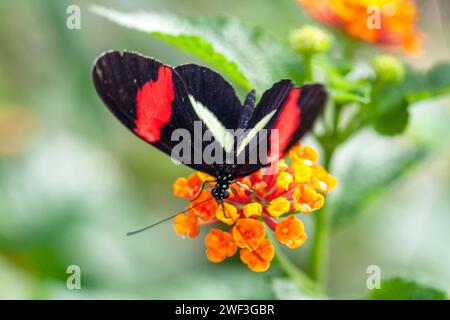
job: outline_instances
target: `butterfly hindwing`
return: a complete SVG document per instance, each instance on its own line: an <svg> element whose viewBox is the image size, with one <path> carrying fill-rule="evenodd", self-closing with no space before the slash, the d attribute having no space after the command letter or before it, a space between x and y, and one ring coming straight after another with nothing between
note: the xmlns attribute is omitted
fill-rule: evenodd
<svg viewBox="0 0 450 320"><path fill-rule="evenodd" d="M323 110L326 100L327 95L323 86L319 84L313 84L311 85L305 85L301 87L292 88L272 120L270 126L271 130L278 130L278 137L271 142L270 162L272 162L284 157L291 147L298 142L303 135L310 130L317 117ZM274 143L277 144L275 149Z"/></svg>
<svg viewBox="0 0 450 320"><path fill-rule="evenodd" d="M248 130L265 124L264 128L268 133L266 140L268 144L267 151L267 156L264 160L266 166L277 161L285 156L289 149L298 142L301 137L311 128L316 118L322 111L326 102L327 94L323 86L319 84L307 85L300 87L293 87L291 81L287 80L282 80L265 92L256 108L252 117L249 122ZM259 163L254 164L246 163L235 168L235 177L243 177L261 168L265 164ZM260 150L254 150L251 146L256 146L260 147L260 143L249 143L248 147L244 148L242 152L246 152L247 159L251 154ZM265 117L273 112L273 115L267 123ZM277 130L278 135L274 136L271 130Z"/></svg>

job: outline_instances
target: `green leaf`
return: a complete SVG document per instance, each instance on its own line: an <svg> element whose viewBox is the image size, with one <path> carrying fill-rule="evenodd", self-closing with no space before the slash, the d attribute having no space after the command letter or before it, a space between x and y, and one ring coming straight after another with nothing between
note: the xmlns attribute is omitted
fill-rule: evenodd
<svg viewBox="0 0 450 320"><path fill-rule="evenodd" d="M364 110L368 121L379 134L390 136L401 133L405 130L409 119L408 106L408 102L401 89L398 85L385 85L380 90L376 90L376 94L373 96L371 104L367 106Z"/></svg>
<svg viewBox="0 0 450 320"><path fill-rule="evenodd" d="M403 151L395 152L393 149L384 160L377 159L377 164L372 163L366 159L355 157L349 165L339 182L340 186L336 198L329 199L330 204L329 207L332 211L333 225L337 227L352 221L360 215L366 206L381 198L384 193L389 191L389 186L395 184L408 173L422 163L426 159L427 153L425 150L417 150Z"/></svg>
<svg viewBox="0 0 450 320"><path fill-rule="evenodd" d="M286 44L281 43L257 28L247 28L234 19L220 18L216 19L206 18L186 18L164 13L144 12L124 13L97 6L91 9L96 13L120 25L147 33L206 62L234 83L247 90L254 88L260 93L271 87L273 83L283 78L289 78L297 81L301 80L301 66L297 57Z"/></svg>
<svg viewBox="0 0 450 320"><path fill-rule="evenodd" d="M342 105L343 105L355 102L364 104L369 103L370 99L365 88L360 88L353 90L331 89L331 94L333 98L333 100Z"/></svg>
<svg viewBox="0 0 450 320"><path fill-rule="evenodd" d="M339 104L343 105L356 102L357 103L366 104L370 102L370 84L366 79L350 80L344 75L353 70L341 67L339 69L328 61L323 59L318 61L319 68L323 71L326 81L327 86L330 91L334 101Z"/></svg>
<svg viewBox="0 0 450 320"><path fill-rule="evenodd" d="M409 280L401 278L393 278L385 281L382 281L380 289L375 289L371 291L368 297L371 300L446 300L446 293L440 290Z"/></svg>
<svg viewBox="0 0 450 320"><path fill-rule="evenodd" d="M408 70L404 85L403 86L403 90L409 102L416 102L429 99L437 98L441 96L450 94L450 63L440 63L435 65L427 72L420 72L412 70Z"/></svg>

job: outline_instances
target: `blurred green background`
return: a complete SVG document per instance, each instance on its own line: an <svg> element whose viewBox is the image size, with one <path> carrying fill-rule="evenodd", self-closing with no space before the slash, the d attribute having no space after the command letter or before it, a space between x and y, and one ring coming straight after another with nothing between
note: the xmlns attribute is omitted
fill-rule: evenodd
<svg viewBox="0 0 450 320"><path fill-rule="evenodd" d="M143 34L122 28L88 11L93 3L121 10L146 10L170 12L181 15L233 16L250 26L263 26L276 36L286 38L289 32L309 19L292 0L217 0L53 1L0 1L0 217L0 299L102 299L106 298L167 299L261 299L301 297L294 284L284 278L274 264L269 272L261 274L251 272L234 258L215 266L204 257L204 232L193 241L178 238L169 222L130 238L124 233L179 211L186 203L173 197L171 184L178 177L190 173L189 169L174 165L168 157L137 139L116 121L95 94L90 74L93 61L101 52L112 49L135 50L173 65L197 60ZM383 138L368 130L362 132L339 151L332 171L341 183L328 199L335 211L359 217L351 222L341 221L333 234L330 285L332 296L339 298L360 298L367 294L366 270L369 265L380 265L383 278L399 275L414 278L446 291L450 289L450 165L449 125L450 115L450 96L413 106L408 132L393 139ZM423 56L408 58L407 63L422 70L450 57L450 36L439 16L438 1L427 1L421 5L421 27L426 36ZM67 7L75 3L81 7L81 30L66 29ZM66 286L68 265L78 265L81 269L81 290L69 290ZM308 242L298 250L285 252L300 265L304 265L310 246ZM303 217L308 234L312 237L311 217ZM307 138L305 143L315 143Z"/></svg>

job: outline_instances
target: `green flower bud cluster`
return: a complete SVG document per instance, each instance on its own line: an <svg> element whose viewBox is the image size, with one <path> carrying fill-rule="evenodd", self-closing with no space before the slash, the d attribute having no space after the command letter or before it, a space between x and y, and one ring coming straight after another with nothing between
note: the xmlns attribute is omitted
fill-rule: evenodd
<svg viewBox="0 0 450 320"><path fill-rule="evenodd" d="M372 66L375 72L377 79L382 82L389 83L399 83L403 81L405 75L405 71L404 64L397 58L393 56L387 55L381 55L374 58L372 62Z"/></svg>
<svg viewBox="0 0 450 320"><path fill-rule="evenodd" d="M311 55L321 53L327 51L331 44L331 37L325 32L319 28L312 26L305 26L296 30L291 34L290 39L290 44L293 49L300 54L305 55Z"/></svg>

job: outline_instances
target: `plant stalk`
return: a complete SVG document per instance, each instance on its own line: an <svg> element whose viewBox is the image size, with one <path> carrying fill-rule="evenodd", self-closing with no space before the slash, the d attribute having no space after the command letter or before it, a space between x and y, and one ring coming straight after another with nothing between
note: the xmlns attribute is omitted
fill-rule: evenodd
<svg viewBox="0 0 450 320"><path fill-rule="evenodd" d="M329 251L331 228L331 223L326 204L319 212L315 213L316 222L315 225L314 239L309 264L310 276L317 284L317 288L322 292L326 292L328 279ZM325 148L324 155L324 167L328 172L330 165L334 152L334 147L330 148Z"/></svg>
<svg viewBox="0 0 450 320"><path fill-rule="evenodd" d="M311 54L304 54L303 56L304 60L305 74L304 82L306 83L310 83L313 82L314 77L313 70L313 55Z"/></svg>
<svg viewBox="0 0 450 320"><path fill-rule="evenodd" d="M283 272L290 278L298 284L300 288L310 294L314 294L317 293L317 287L316 283L296 266L282 251L279 247L276 249L275 261Z"/></svg>

